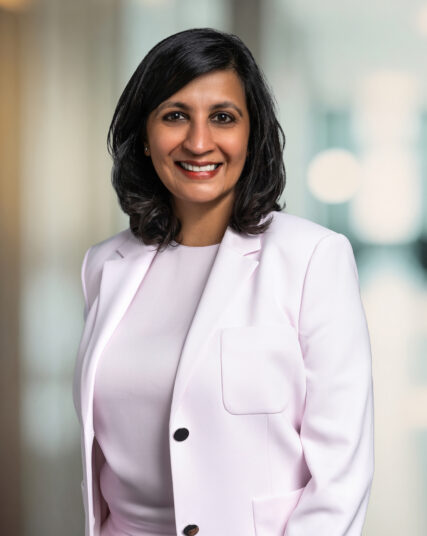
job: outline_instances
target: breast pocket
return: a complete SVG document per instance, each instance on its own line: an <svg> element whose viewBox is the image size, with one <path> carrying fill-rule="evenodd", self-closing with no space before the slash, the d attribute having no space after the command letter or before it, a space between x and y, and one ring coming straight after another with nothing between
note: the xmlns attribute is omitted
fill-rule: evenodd
<svg viewBox="0 0 427 536"><path fill-rule="evenodd" d="M293 381L297 368L301 366L302 357L296 330L288 323L260 326L245 326L224 328L221 333L221 367L222 395L224 407L229 413L238 414L274 413L282 412L286 407L293 389Z"/></svg>

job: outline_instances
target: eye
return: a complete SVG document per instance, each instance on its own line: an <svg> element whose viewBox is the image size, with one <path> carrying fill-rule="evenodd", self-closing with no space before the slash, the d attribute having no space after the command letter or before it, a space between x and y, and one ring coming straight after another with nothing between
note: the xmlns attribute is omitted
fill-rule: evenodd
<svg viewBox="0 0 427 536"><path fill-rule="evenodd" d="M214 121L216 122L225 124L234 122L235 120L235 118L230 114L223 112L219 112L212 117L216 117L218 119Z"/></svg>
<svg viewBox="0 0 427 536"><path fill-rule="evenodd" d="M183 112L176 111L172 111L174 112L169 112L169 113L163 116L163 120L172 122L175 121L180 120L181 117L184 117L182 113Z"/></svg>

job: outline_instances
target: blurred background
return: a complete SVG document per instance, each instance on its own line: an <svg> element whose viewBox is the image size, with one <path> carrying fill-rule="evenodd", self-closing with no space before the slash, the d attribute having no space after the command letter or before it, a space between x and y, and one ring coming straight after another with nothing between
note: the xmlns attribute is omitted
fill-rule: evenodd
<svg viewBox="0 0 427 536"><path fill-rule="evenodd" d="M150 48L163 38L186 28L208 26L238 34L252 51L273 89L287 140L284 158L287 172L286 211L311 219L346 235L352 243L359 270L361 290L371 336L375 398L375 473L364 536L427 535L427 93L427 0L373 0L364 3L356 0L139 0L0 0L0 431L0 533L9 536L72 536L84 534L80 482L82 477L79 427L72 400L72 371L84 317L79 268L87 247L129 226L127 218L120 210L110 181L111 161L106 149L106 134L118 99L133 71Z"/></svg>

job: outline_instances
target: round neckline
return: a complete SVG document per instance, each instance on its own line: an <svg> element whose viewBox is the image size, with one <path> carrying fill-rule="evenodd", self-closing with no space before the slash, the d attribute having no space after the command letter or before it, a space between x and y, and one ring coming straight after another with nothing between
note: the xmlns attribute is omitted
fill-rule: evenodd
<svg viewBox="0 0 427 536"><path fill-rule="evenodd" d="M219 243L203 246L190 246L179 243L177 247L179 247L189 249L198 249L211 248L217 246L219 246L220 242Z"/></svg>

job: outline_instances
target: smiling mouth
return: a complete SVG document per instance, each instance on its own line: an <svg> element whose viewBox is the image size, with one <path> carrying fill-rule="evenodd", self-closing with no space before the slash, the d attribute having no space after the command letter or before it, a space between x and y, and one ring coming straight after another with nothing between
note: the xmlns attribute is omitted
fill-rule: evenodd
<svg viewBox="0 0 427 536"><path fill-rule="evenodd" d="M222 163L212 164L208 164L200 166L195 165L186 163L187 162L181 162L180 161L176 162L176 164L183 169L187 171L198 172L208 172L213 171L218 168L221 164Z"/></svg>

